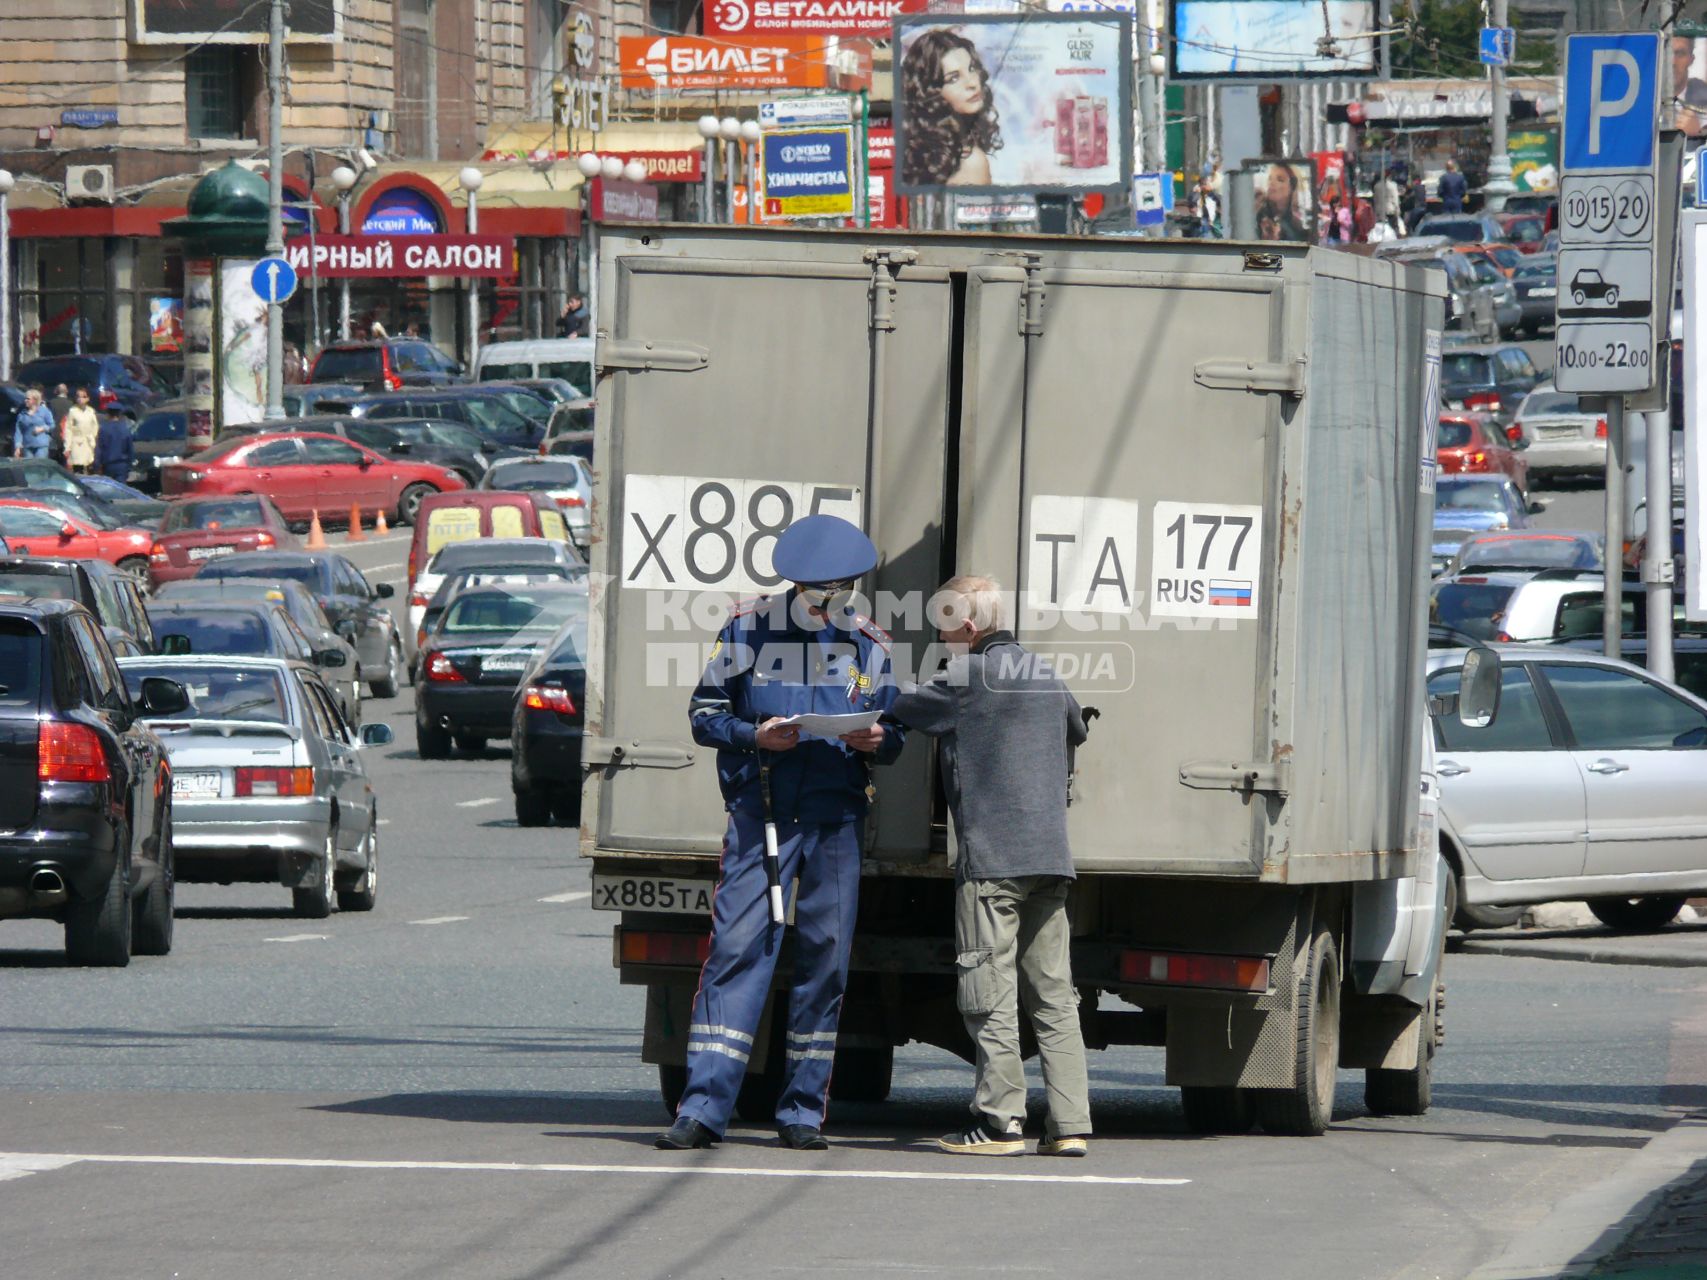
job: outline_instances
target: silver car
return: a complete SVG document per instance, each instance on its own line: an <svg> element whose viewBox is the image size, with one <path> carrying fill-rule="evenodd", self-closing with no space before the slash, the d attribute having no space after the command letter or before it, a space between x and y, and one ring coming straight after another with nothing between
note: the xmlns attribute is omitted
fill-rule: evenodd
<svg viewBox="0 0 1707 1280"><path fill-rule="evenodd" d="M324 919L336 905L351 912L372 910L377 894L377 802L359 748L392 741L390 725L370 723L357 732L342 718L337 702L313 666L289 659L210 656L128 658L120 662L128 686L138 690L144 677L165 676L184 685L192 705L185 714L148 721L167 748L172 777L176 879L185 882L275 882L291 888L297 915Z"/></svg>
<svg viewBox="0 0 1707 1280"><path fill-rule="evenodd" d="M1630 664L1586 652L1498 645L1502 666L1501 698L1492 724L1468 728L1451 716L1436 716L1436 770L1441 786L1440 835L1442 852L1458 876L1459 923L1473 926L1511 923L1525 904L1558 899L1584 900L1599 919L1617 929L1657 928L1672 920L1688 896L1707 892L1707 702ZM1436 650L1429 655L1430 694L1449 694L1457 689L1464 650Z"/></svg>
<svg viewBox="0 0 1707 1280"><path fill-rule="evenodd" d="M533 456L495 461L481 480L480 489L530 492L552 499L563 514L572 542L584 553L590 540L590 509L593 481L585 461L575 456Z"/></svg>
<svg viewBox="0 0 1707 1280"><path fill-rule="evenodd" d="M1533 388L1518 407L1514 423L1520 431L1531 476L1599 475L1604 472L1606 456L1606 421L1602 415L1581 409L1577 394L1558 391L1549 384Z"/></svg>

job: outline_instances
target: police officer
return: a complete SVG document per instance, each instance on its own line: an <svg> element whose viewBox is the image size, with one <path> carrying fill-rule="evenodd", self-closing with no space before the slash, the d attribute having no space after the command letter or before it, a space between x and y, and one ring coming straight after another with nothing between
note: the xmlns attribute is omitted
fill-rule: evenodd
<svg viewBox="0 0 1707 1280"><path fill-rule="evenodd" d="M704 1148L721 1139L739 1091L767 998L784 926L773 921L766 863L766 821L775 821L780 881L799 881L794 908L794 969L788 1000L784 1079L776 1114L780 1145L805 1151L827 1148L821 1132L857 906L863 829L872 765L892 763L903 747L903 729L881 724L832 739L807 735L779 721L801 713L838 714L886 710L895 700L886 635L847 605L855 581L876 566L876 548L858 528L836 516L814 515L793 523L776 541L772 565L793 589L739 606L719 634L710 662L689 704L694 741L717 749L718 778L729 817L714 902L711 943L690 1017L686 1085L674 1125L655 1142L660 1149Z"/></svg>

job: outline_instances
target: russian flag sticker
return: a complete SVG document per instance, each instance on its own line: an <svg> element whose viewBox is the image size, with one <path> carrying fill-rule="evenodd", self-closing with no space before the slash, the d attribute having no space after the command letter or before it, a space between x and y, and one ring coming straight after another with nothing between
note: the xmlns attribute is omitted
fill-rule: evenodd
<svg viewBox="0 0 1707 1280"><path fill-rule="evenodd" d="M1249 580L1212 579L1208 582L1208 603L1212 606L1249 606L1252 602L1252 584Z"/></svg>

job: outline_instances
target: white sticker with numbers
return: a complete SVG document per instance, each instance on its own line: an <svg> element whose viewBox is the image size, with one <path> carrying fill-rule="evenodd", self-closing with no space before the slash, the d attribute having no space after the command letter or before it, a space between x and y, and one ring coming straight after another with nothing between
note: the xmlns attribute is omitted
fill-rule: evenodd
<svg viewBox="0 0 1707 1280"><path fill-rule="evenodd" d="M1239 618L1258 616L1261 565L1262 507L1161 502L1155 506L1152 524L1152 572L1148 590L1148 613L1152 616L1179 616Z"/></svg>
<svg viewBox="0 0 1707 1280"><path fill-rule="evenodd" d="M622 539L622 587L652 590L712 590L751 594L774 590L782 580L773 572L772 557L776 537L796 520L812 514L832 514L863 526L861 487L847 484L632 474L625 479Z"/></svg>

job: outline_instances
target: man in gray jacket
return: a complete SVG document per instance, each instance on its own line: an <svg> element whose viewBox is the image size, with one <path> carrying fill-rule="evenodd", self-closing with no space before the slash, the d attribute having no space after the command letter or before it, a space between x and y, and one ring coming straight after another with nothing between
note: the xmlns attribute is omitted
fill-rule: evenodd
<svg viewBox="0 0 1707 1280"><path fill-rule="evenodd" d="M940 739L944 785L957 829L956 927L958 1005L976 1049L975 1121L964 1130L937 1140L944 1151L970 1155L1019 1155L1025 1151L1026 1088L1020 1045L1019 1008L1029 1015L1039 1048L1049 1113L1039 1155L1084 1156L1091 1130L1085 1054L1070 966L1067 897L1074 875L1067 835L1066 812L1070 751L1087 737L1082 711L1060 680L1006 630L1001 589L989 578L961 575L944 584L935 602L950 618L938 633L953 655L941 675L899 696L889 715L904 724Z"/></svg>

